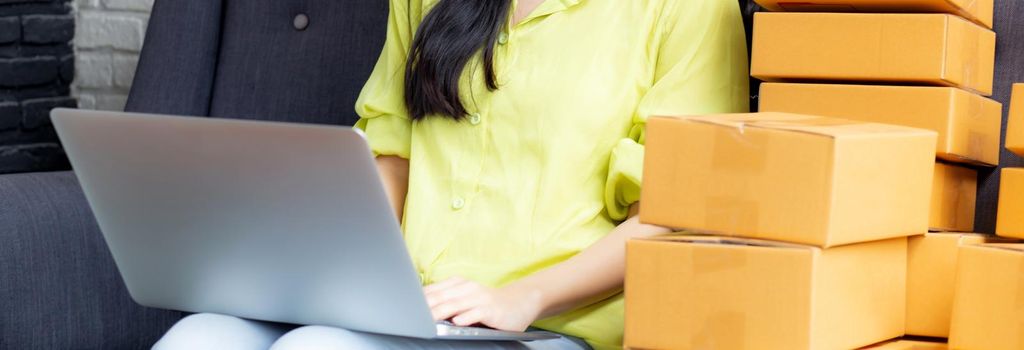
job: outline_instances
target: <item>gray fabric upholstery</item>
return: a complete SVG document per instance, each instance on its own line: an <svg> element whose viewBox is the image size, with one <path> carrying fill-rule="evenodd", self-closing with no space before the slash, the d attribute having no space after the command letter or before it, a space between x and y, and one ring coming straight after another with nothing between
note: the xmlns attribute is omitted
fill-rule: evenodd
<svg viewBox="0 0 1024 350"><path fill-rule="evenodd" d="M387 23L388 2L383 0L320 1L309 0L248 0L226 2L221 47L209 116L350 125L357 121L354 106L358 94L369 75L383 46ZM293 18L299 14L307 14L310 25L300 32L293 27Z"/></svg>
<svg viewBox="0 0 1024 350"><path fill-rule="evenodd" d="M387 21L387 0L324 1L320 0L258 0L236 1L177 0L156 2L139 67L126 109L130 111L267 120L352 125L356 119L354 105L359 91L372 70L384 41ZM308 27L301 31L294 28L293 19L301 13L309 17Z"/></svg>
<svg viewBox="0 0 1024 350"><path fill-rule="evenodd" d="M1024 18L1024 1L995 1L995 17L994 28L997 34L997 45L994 90L993 99L1003 103L1004 110L1003 131L1005 140L1006 115L1008 113L1012 84L1016 82L1024 82L1024 26L1020 26ZM980 170L979 179L978 204L976 214L975 230L979 232L990 233L994 232L998 204L999 172L994 169L985 168ZM1024 163L1023 159L1002 148L1000 160L1000 168L1007 167L1023 167Z"/></svg>
<svg viewBox="0 0 1024 350"><path fill-rule="evenodd" d="M180 317L180 313L143 308L131 301L73 173L69 172L19 174L0 176L0 311L0 349L136 349L147 348Z"/></svg>
<svg viewBox="0 0 1024 350"><path fill-rule="evenodd" d="M387 11L386 0L157 0L154 5L139 66L126 110L141 112L351 125L355 120L354 101L379 54L385 35ZM130 298L72 172L0 175L0 349L148 349L182 314L177 312L139 307ZM302 31L295 31L291 20L299 13L307 14L310 24Z"/></svg>
<svg viewBox="0 0 1024 350"><path fill-rule="evenodd" d="M130 95L125 110L177 115L204 116L208 113L220 39L221 17L221 1L211 0L174 0L170 1L154 1L144 45Z"/></svg>

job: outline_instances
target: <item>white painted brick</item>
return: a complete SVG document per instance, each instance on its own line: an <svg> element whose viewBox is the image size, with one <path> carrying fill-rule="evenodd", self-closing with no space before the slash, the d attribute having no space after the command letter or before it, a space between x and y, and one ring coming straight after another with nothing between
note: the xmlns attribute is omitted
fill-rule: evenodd
<svg viewBox="0 0 1024 350"><path fill-rule="evenodd" d="M85 87L102 88L113 86L113 69L111 56L107 53L79 52L76 58L76 77L74 83L77 86Z"/></svg>
<svg viewBox="0 0 1024 350"><path fill-rule="evenodd" d="M109 47L122 50L137 51L141 49L146 24L142 16L123 13L110 13L95 11L81 11L79 18L78 31L75 43L79 48L98 48Z"/></svg>
<svg viewBox="0 0 1024 350"><path fill-rule="evenodd" d="M123 111L127 101L127 95L123 94L109 93L102 93L95 96L95 110L119 111Z"/></svg>
<svg viewBox="0 0 1024 350"><path fill-rule="evenodd" d="M138 57L139 56L119 53L115 53L113 57L113 82L115 87L129 88L133 81L137 64L138 64Z"/></svg>
<svg viewBox="0 0 1024 350"><path fill-rule="evenodd" d="M95 9L100 7L100 0L76 0L76 2L75 2L78 7L78 9Z"/></svg>
<svg viewBox="0 0 1024 350"><path fill-rule="evenodd" d="M109 9L126 10L145 12L149 12L153 4L153 0L103 0L104 6Z"/></svg>
<svg viewBox="0 0 1024 350"><path fill-rule="evenodd" d="M79 93L76 97L78 101L78 108L83 109L87 109L91 110L95 109L96 103L96 99L94 95L89 93Z"/></svg>

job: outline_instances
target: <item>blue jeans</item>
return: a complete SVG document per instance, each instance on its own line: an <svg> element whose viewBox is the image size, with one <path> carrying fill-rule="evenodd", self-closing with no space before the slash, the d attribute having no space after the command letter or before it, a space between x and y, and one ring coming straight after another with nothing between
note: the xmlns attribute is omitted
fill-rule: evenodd
<svg viewBox="0 0 1024 350"><path fill-rule="evenodd" d="M447 349L498 350L590 350L589 346L580 339L566 336L557 339L527 342L459 341L432 340L400 337L351 331L339 328L320 326L297 326L248 320L236 317L216 314L194 314L183 319L176 324L153 346L153 350L176 350L180 349L199 350L320 350L401 349L424 350Z"/></svg>

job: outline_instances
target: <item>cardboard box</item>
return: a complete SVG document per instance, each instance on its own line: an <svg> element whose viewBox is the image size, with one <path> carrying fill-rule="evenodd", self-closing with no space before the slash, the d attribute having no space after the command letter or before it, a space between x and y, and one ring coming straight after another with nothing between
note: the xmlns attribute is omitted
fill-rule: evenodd
<svg viewBox="0 0 1024 350"><path fill-rule="evenodd" d="M825 249L809 246L739 238L676 236L632 240L627 243L627 269L625 285L626 320L625 344L628 349L851 349L901 336L904 329L906 258L906 237Z"/></svg>
<svg viewBox="0 0 1024 350"><path fill-rule="evenodd" d="M648 120L640 216L642 222L698 232L774 240L826 247L927 233L936 132L899 126L781 113L758 113L683 117L655 117Z"/></svg>
<svg viewBox="0 0 1024 350"><path fill-rule="evenodd" d="M879 82L962 87L987 96L991 95L994 69L995 33L957 16L944 14L861 14L839 13L762 13L755 13L751 75L766 81L838 81Z"/></svg>
<svg viewBox="0 0 1024 350"><path fill-rule="evenodd" d="M949 336L949 332L957 265L958 250L961 245L986 243L987 236L977 234L945 233L929 233L924 235L911 237L908 244L906 334L912 335L945 338Z"/></svg>
<svg viewBox="0 0 1024 350"><path fill-rule="evenodd" d="M869 346L861 349L868 350L866 349L875 350L948 350L948 344L939 342L923 341L917 340L897 339L880 344Z"/></svg>
<svg viewBox="0 0 1024 350"><path fill-rule="evenodd" d="M961 89L946 87L879 86L874 85L764 83L759 90L760 112L787 112L901 125L932 130L939 133L936 153L938 157L948 161L995 167L999 163L1002 114L1002 105L998 102Z"/></svg>
<svg viewBox="0 0 1024 350"><path fill-rule="evenodd" d="M970 232L974 230L974 226L977 192L977 180L978 174L976 170L944 163L938 161L935 166L935 174L933 180L933 184L929 225L930 229L938 231Z"/></svg>
<svg viewBox="0 0 1024 350"><path fill-rule="evenodd" d="M877 13L947 13L962 16L988 28L992 28L993 16L993 0L987 0L801 0L797 1L789 0L756 0L762 7L774 11L805 12L854 12Z"/></svg>
<svg viewBox="0 0 1024 350"><path fill-rule="evenodd" d="M1024 157L1024 84L1013 84L1012 93L1006 134L1005 147L1016 155Z"/></svg>
<svg viewBox="0 0 1024 350"><path fill-rule="evenodd" d="M1024 239L1024 168L1003 168L1001 171L1001 179L998 202L996 232L999 236Z"/></svg>
<svg viewBox="0 0 1024 350"><path fill-rule="evenodd" d="M986 244L982 245L965 245L960 248L951 329L949 340L950 347L954 349L1016 350L1024 349L1024 244Z"/></svg>

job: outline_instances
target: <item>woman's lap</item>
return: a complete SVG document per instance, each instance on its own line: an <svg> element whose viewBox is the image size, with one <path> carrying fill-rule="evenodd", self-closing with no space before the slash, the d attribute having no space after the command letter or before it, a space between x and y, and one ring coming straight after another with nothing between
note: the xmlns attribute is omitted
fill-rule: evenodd
<svg viewBox="0 0 1024 350"><path fill-rule="evenodd" d="M579 341L564 337L560 339L528 342L452 341L418 339L365 333L324 326L308 326L300 327L241 319L236 317L212 314L195 314L187 317L171 328L165 336L153 346L153 350L194 349L255 350L259 349L286 350L307 349L312 350L355 349L419 349L424 350L447 349L497 350L579 350L588 348Z"/></svg>

